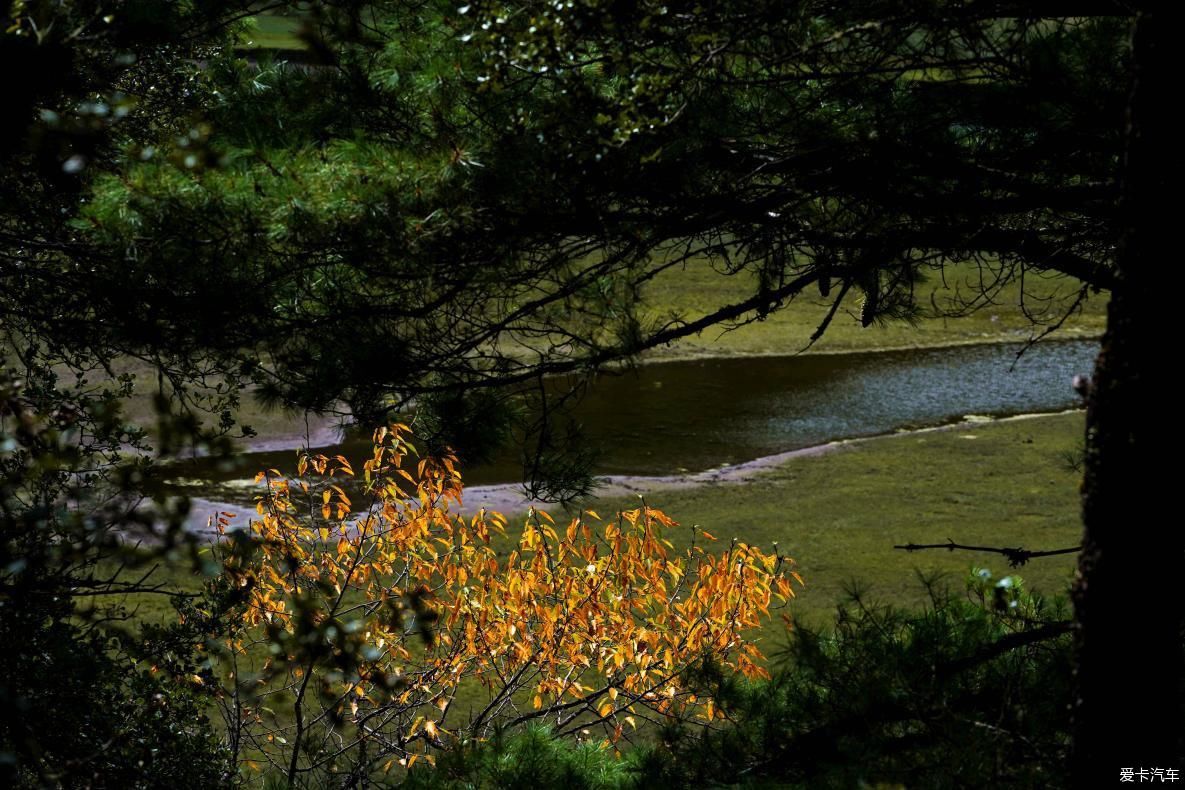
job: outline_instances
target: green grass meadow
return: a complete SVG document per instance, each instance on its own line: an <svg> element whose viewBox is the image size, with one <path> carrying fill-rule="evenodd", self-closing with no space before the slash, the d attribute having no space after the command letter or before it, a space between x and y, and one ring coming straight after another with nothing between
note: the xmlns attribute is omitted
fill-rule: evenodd
<svg viewBox="0 0 1185 790"><path fill-rule="evenodd" d="M915 322L893 321L864 328L859 319L860 296L850 293L825 333L807 352L847 352L1026 340L1056 322L1072 303L1077 283L1066 278L1027 277L1023 286L1017 280L999 288L980 308L958 317L941 316L980 289L986 275L972 264L950 265L943 275L931 272L915 291L922 313ZM647 353L650 358L796 353L804 349L830 306L811 291L761 320L731 329L718 326ZM726 303L743 300L757 292L749 273L722 275L704 259L694 259L683 267L668 269L651 282L642 294L646 306L645 317L650 321L667 320L675 313L688 322L718 309ZM1097 295L1087 299L1053 336L1066 338L1100 336L1106 321L1106 295Z"/></svg>
<svg viewBox="0 0 1185 790"><path fill-rule="evenodd" d="M990 568L995 576L1019 575L1030 588L1049 595L1066 593L1074 569L1075 555L1033 559L1027 566L1011 570L1001 555L939 550L911 553L893 549L894 544L956 542L965 544L1045 550L1077 546L1081 533L1078 490L1080 476L1071 462L1080 453L1084 414L1070 413L999 422L962 424L946 429L896 435L852 443L825 454L794 459L748 484L721 484L648 495L646 504L663 510L684 525L699 524L723 544L734 537L768 550L776 540L780 551L795 559L807 585L791 605L791 615L813 625L825 624L851 584L858 583L883 602L910 605L924 603L926 593L917 576L942 574L958 589L973 566ZM601 511L637 506L637 499L594 503Z"/></svg>
<svg viewBox="0 0 1185 790"><path fill-rule="evenodd" d="M299 17L270 14L259 14L251 19L246 33L241 36L240 48L246 50L267 50L298 51L306 48L306 44L300 39L299 34L303 20Z"/></svg>

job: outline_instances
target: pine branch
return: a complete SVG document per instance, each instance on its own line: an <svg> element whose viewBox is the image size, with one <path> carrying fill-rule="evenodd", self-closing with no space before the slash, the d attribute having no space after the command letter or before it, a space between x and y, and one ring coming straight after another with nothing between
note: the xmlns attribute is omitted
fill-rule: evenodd
<svg viewBox="0 0 1185 790"><path fill-rule="evenodd" d="M1021 547L990 547L959 544L948 538L947 543L929 544L914 544L894 545L894 549L903 550L909 552L934 549L945 549L949 551L959 550L985 552L1000 554L1006 557L1011 567L1019 567L1025 565L1030 559L1076 553L1080 551L1081 546L1077 546L1044 551L1036 551L1025 549Z"/></svg>

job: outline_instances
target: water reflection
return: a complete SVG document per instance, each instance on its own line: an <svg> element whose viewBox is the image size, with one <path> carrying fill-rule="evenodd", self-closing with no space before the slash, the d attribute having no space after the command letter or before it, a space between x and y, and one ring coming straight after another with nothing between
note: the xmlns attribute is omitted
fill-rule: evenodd
<svg viewBox="0 0 1185 790"><path fill-rule="evenodd" d="M1098 345L1091 340L1038 343L1017 360L1018 344L992 345L855 354L696 360L646 365L632 371L601 375L575 412L592 444L600 451L599 474L655 475L700 470L847 437L863 436L960 419L967 414L999 415L1065 409L1077 403L1071 384L1073 375L1090 371ZM292 451L245 453L231 465L218 468L206 458L184 463L179 476L219 482L246 477L265 467L293 468ZM466 470L466 479L473 484L518 481L522 469L510 455L495 464ZM324 450L357 458L367 451L366 443L354 440Z"/></svg>

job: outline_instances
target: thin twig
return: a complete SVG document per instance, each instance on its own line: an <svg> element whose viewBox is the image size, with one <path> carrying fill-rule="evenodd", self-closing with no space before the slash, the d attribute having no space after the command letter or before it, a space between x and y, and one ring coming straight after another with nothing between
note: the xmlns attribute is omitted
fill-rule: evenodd
<svg viewBox="0 0 1185 790"><path fill-rule="evenodd" d="M985 552L1000 554L1006 557L1011 567L1017 567L1025 565L1030 559L1076 553L1081 550L1081 546L1077 546L1052 550L1042 551L1027 550L1021 547L996 547L976 546L959 544L948 538L947 543L929 544L911 544L894 545L894 549L903 550L909 552L934 549L945 549L949 551L959 550Z"/></svg>

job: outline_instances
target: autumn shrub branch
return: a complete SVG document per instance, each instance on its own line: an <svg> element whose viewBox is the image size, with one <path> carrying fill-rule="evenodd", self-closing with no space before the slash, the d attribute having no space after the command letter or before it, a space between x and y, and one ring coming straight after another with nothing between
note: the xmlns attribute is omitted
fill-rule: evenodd
<svg viewBox="0 0 1185 790"><path fill-rule="evenodd" d="M246 603L233 633L224 642L241 667L266 654L250 674L227 678L223 694L234 697L235 726L262 760L294 783L302 776L408 766L454 744L487 737L494 729L545 720L560 734L599 730L613 743L639 727L639 720L713 720L721 715L710 698L695 694L684 682L689 670L705 659L750 678L767 677L760 648L745 636L793 596L792 582L802 583L788 558L736 541L712 555L696 539L681 550L669 539L679 525L659 510L645 506L606 519L585 510L562 526L544 511L532 510L512 537L502 515L484 510L466 518L458 514L464 492L453 456L418 459L405 425L377 430L372 453L357 476L347 458L304 455L294 479L270 469L256 479L264 487L251 528L255 552L238 551L230 540L220 548L226 571L223 583L242 592Z"/></svg>

